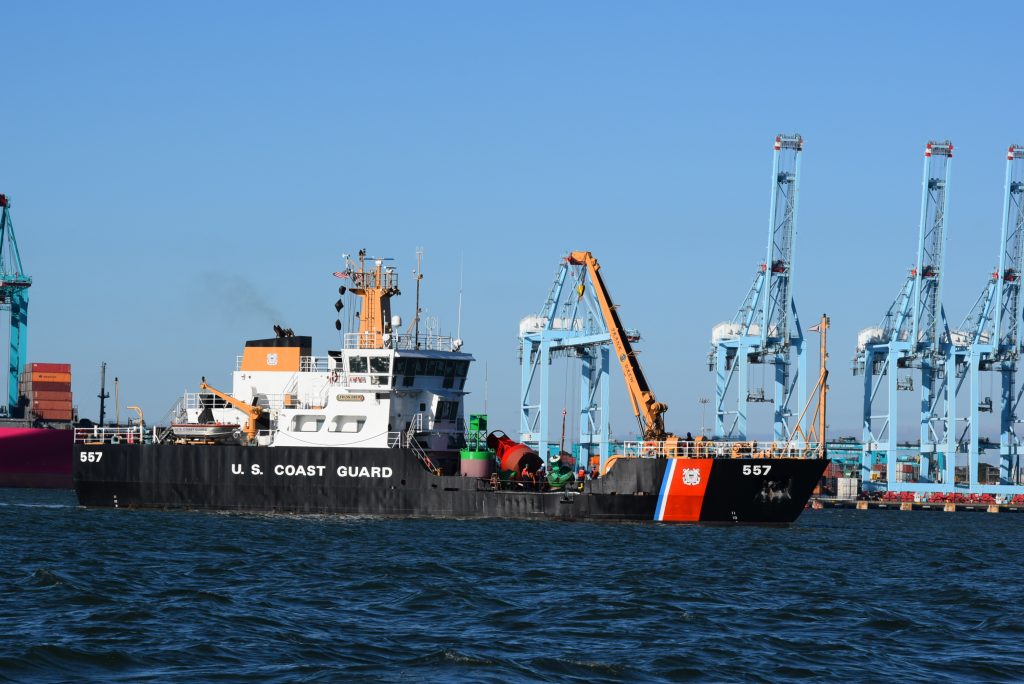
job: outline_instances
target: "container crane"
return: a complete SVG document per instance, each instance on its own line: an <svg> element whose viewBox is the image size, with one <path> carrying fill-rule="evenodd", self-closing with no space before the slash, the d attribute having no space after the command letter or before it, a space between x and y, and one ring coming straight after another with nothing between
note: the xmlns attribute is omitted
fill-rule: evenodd
<svg viewBox="0 0 1024 684"><path fill-rule="evenodd" d="M1023 493L1024 489L1020 484L1019 446L1015 431L1016 409L1021 397L1015 387L1018 360L1022 351L1019 332L1022 315L1022 302L1020 296L1020 279L1024 269L1024 147L1012 144L1007 151L1001 228L999 262L974 306L952 337L958 375L956 390L958 396L965 381L968 386L969 399L967 415L959 419L965 423L957 441L968 446L968 487L973 491ZM980 373L998 372L1000 379L998 406L1000 431L999 452L999 485L983 485L979 482L980 442L980 412L996 411L992 397L981 398Z"/></svg>
<svg viewBox="0 0 1024 684"><path fill-rule="evenodd" d="M0 413L20 417L18 377L21 370L25 365L27 348L29 288L33 280L24 272L10 215L10 202L6 195L0 194L0 309L9 311L9 322L8 383L7 394L0 406Z"/></svg>
<svg viewBox="0 0 1024 684"><path fill-rule="evenodd" d="M665 431L663 415L668 409L667 405L657 400L645 377L638 358L622 325L615 306L600 274L600 266L597 260L590 252L574 251L566 260L571 264L585 266L596 291L595 294L605 321L615 353L620 363L627 389L640 430L644 440L657 441L671 441L675 436Z"/></svg>
<svg viewBox="0 0 1024 684"><path fill-rule="evenodd" d="M896 466L901 457L908 459L919 458L922 483L900 483L905 491L939 491L953 487L956 443L949 397L955 397L955 358L950 352L950 336L941 299L946 237L946 219L953 144L949 140L928 142L925 148L917 260L879 326L861 331L853 366L854 374L864 375L862 480L868 482L874 458L885 459L887 481L890 487L896 482ZM913 376L918 373L920 390L919 449L898 449L899 406L898 391L913 389ZM884 380L887 384L887 393L880 393ZM939 487L933 483L941 480L944 484Z"/></svg>
<svg viewBox="0 0 1024 684"><path fill-rule="evenodd" d="M747 403L770 402L774 404L773 435L775 443L786 443L800 426L792 424L794 393L798 407L805 406L807 397L804 336L793 299L794 245L799 194L800 170L803 140L799 134L781 135L775 137L774 144L768 249L766 262L761 264L746 297L732 320L715 326L712 333L709 369L716 372L715 438L747 439ZM764 364L772 368L774 391L771 397L765 396L764 387L750 388L751 364ZM734 398L736 408L729 408L728 403ZM796 356L796 370L792 368L794 351Z"/></svg>
<svg viewBox="0 0 1024 684"><path fill-rule="evenodd" d="M523 317L519 329L521 373L520 428L521 440L546 456L549 445L549 421L550 365L553 358L563 356L577 359L581 361L578 443L589 453L596 448L603 466L610 455L608 409L609 402L610 335L599 305L590 289L585 286L586 270L574 268L568 259L562 259L545 302L538 315ZM627 331L627 339L639 340L639 332Z"/></svg>

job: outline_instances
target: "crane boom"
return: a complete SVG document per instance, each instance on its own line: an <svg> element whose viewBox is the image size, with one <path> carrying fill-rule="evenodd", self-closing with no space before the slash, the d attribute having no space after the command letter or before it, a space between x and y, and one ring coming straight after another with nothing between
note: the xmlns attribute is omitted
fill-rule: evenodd
<svg viewBox="0 0 1024 684"><path fill-rule="evenodd" d="M208 391L224 401L247 415L248 421L243 430L249 443L254 442L258 431L257 421L263 413L262 407L246 403L231 396L207 384L203 376L200 385L200 391Z"/></svg>
<svg viewBox="0 0 1024 684"><path fill-rule="evenodd" d="M610 338L621 366L629 395L645 440L663 440L672 435L665 431L663 415L669 408L666 404L658 402L645 377L637 357L629 341L607 289L600 274L600 266L597 259L588 251L573 251L567 259L570 264L585 266L596 291L595 293L609 331Z"/></svg>

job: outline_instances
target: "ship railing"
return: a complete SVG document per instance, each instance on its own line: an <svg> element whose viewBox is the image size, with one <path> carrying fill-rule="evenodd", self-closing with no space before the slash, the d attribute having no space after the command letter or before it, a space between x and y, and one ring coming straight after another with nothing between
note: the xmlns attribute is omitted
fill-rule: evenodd
<svg viewBox="0 0 1024 684"><path fill-rule="evenodd" d="M374 332L357 332L344 334L344 349L387 349L440 351L449 352L455 350L455 340L450 336L426 334L381 334Z"/></svg>
<svg viewBox="0 0 1024 684"><path fill-rule="evenodd" d="M328 357L304 356L300 358L300 372L326 372L330 371ZM236 362L235 371L242 371L242 365L243 355L236 355ZM267 370L273 370L272 368Z"/></svg>
<svg viewBox="0 0 1024 684"><path fill-rule="evenodd" d="M96 426L89 428L74 428L74 443L90 445L109 444L137 444L155 442L157 434L158 427L148 428L141 425L135 426L100 427Z"/></svg>
<svg viewBox="0 0 1024 684"><path fill-rule="evenodd" d="M820 444L816 442L782 443L747 441L680 440L663 441L652 440L640 441L627 441L623 443L623 456L637 458L661 458L670 457L693 458L814 458L820 455Z"/></svg>
<svg viewBox="0 0 1024 684"><path fill-rule="evenodd" d="M413 350L444 351L449 352L454 350L453 345L454 340L451 336L431 335L399 334L393 337L392 344L393 348L401 350Z"/></svg>
<svg viewBox="0 0 1024 684"><path fill-rule="evenodd" d="M327 405L327 396L325 392L318 393L306 393L302 394L292 393L272 394L260 395L265 398L264 408L271 410L288 409L298 409L321 410Z"/></svg>

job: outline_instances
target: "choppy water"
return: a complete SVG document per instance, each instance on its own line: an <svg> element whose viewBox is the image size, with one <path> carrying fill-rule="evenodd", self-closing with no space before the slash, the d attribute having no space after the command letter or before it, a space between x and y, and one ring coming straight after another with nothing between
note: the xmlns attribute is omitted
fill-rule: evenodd
<svg viewBox="0 0 1024 684"><path fill-rule="evenodd" d="M88 510L77 508L72 493L0 489L0 681L215 681L235 682L371 680L574 681L792 681L817 680L1006 681L1024 678L1024 630L1020 586L1024 514L808 511L793 528L726 528L498 521L379 520L336 517Z"/></svg>

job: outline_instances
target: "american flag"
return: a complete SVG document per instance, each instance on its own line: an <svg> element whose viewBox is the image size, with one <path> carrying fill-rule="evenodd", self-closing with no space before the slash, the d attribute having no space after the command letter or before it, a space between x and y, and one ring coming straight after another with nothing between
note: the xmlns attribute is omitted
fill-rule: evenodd
<svg viewBox="0 0 1024 684"><path fill-rule="evenodd" d="M350 278L350 273L346 271L344 272L333 272L332 276L342 279L346 279Z"/></svg>

